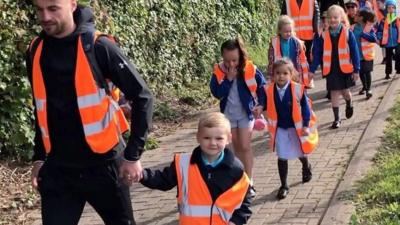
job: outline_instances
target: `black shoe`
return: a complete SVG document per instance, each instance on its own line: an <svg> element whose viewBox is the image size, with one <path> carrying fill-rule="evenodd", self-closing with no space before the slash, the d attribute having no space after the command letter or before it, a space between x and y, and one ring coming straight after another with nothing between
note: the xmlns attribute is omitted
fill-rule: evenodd
<svg viewBox="0 0 400 225"><path fill-rule="evenodd" d="M281 200L282 199L286 198L286 196L287 196L289 192L289 188L287 187L280 187L279 192L278 190L277 198Z"/></svg>
<svg viewBox="0 0 400 225"><path fill-rule="evenodd" d="M331 127L332 129L336 129L340 127L341 125L341 121L339 120L337 121L335 121L333 122Z"/></svg>
<svg viewBox="0 0 400 225"><path fill-rule="evenodd" d="M373 95L371 91L370 90L366 92L366 98L367 100L371 98Z"/></svg>
<svg viewBox="0 0 400 225"><path fill-rule="evenodd" d="M305 183L309 182L312 178L312 171L311 171L312 169L311 164L307 164L309 165L305 168L302 168L302 182Z"/></svg>
<svg viewBox="0 0 400 225"><path fill-rule="evenodd" d="M386 64L386 57L384 57L381 63L382 64Z"/></svg>
<svg viewBox="0 0 400 225"><path fill-rule="evenodd" d="M353 106L346 106L346 113L345 111L346 115L346 118L349 119L353 116Z"/></svg>
<svg viewBox="0 0 400 225"><path fill-rule="evenodd" d="M365 93L365 89L363 88L359 91L359 95L364 95Z"/></svg>
<svg viewBox="0 0 400 225"><path fill-rule="evenodd" d="M250 192L249 190L250 194L251 199L254 199L256 196L256 191L253 185L250 186Z"/></svg>
<svg viewBox="0 0 400 225"><path fill-rule="evenodd" d="M385 79L387 80L391 79L390 75L388 74L386 74Z"/></svg>

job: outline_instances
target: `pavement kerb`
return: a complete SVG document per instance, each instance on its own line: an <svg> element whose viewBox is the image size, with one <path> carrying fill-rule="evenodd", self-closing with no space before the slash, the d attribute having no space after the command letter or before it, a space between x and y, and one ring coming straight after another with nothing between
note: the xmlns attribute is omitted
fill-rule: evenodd
<svg viewBox="0 0 400 225"><path fill-rule="evenodd" d="M355 208L350 200L346 200L343 196L350 193L355 190L355 185L357 181L361 180L363 176L371 166L373 163L372 161L380 145L380 140L384 133L386 122L390 115L390 110L394 105L400 89L400 76L396 75L391 81L387 88L384 96L373 116L369 122L351 158L341 182L340 181L331 199L328 207L321 219L320 225L349 224L351 216L355 211Z"/></svg>

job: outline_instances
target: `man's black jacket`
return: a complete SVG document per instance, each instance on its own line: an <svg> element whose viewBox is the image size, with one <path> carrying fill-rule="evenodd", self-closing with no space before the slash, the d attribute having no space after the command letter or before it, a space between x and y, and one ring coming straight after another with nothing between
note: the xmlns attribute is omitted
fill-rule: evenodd
<svg viewBox="0 0 400 225"><path fill-rule="evenodd" d="M77 53L77 42L79 36L88 32L94 32L93 12L88 8L78 7L74 13L74 19L77 29L70 35L63 38L57 38L49 36L43 31L39 36L43 41L43 48L40 62L46 89L48 126L51 144L51 152L46 156L40 130L36 119L36 129L34 153L33 160L54 160L58 165L76 167L87 167L105 163L116 158L118 154L116 150L112 150L104 154L96 154L92 152L85 139L79 112L74 81ZM134 66L114 43L105 37L99 37L94 46L96 60L105 77L111 80L125 95L127 99L132 101L131 134L124 153L125 159L134 161L139 159L143 150L146 137L150 126L153 109L153 100L150 91ZM32 52L27 51L26 62L29 79L32 83Z"/></svg>

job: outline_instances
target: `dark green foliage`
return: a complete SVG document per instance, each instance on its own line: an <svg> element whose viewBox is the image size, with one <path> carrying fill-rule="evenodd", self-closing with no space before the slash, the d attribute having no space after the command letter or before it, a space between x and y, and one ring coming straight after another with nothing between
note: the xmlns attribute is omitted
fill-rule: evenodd
<svg viewBox="0 0 400 225"><path fill-rule="evenodd" d="M119 40L123 49L138 68L142 75L148 83L156 97L164 97L169 94L194 92L194 96L183 94L179 96L184 103L200 105L199 99L204 99L208 92L202 96L192 87L194 83L201 87L197 90L209 90L201 85L207 85L211 73L212 65L220 59L219 46L225 39L235 37L239 34L243 37L248 45L262 50L261 46L265 46L274 29L277 15L278 0L151 0L147 1L141 0L136 1L126 0L87 0L78 2L91 6L95 9L97 26L99 30L115 35ZM24 66L24 53L30 39L36 35L39 28L34 19L32 7L28 5L27 1L3 0L0 3L0 105L0 156L7 155L27 159L32 148L33 137L31 95Z"/></svg>

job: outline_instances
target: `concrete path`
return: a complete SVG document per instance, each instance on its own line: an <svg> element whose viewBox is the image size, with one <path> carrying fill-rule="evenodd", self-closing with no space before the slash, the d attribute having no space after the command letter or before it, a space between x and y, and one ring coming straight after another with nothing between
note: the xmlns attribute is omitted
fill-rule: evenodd
<svg viewBox="0 0 400 225"><path fill-rule="evenodd" d="M352 154L362 137L367 125L374 114L385 93L390 81L384 80L384 66L380 64L380 50L377 49L377 58L373 78L373 97L368 100L358 94L360 87L360 81L357 82L357 86L353 88L354 104L354 116L350 119L345 119L344 100L340 110L342 121L342 127L336 130L329 129L333 120L333 115L329 101L324 98L326 94L325 87L325 81L317 75L315 86L309 93L314 102L314 108L319 120L319 127L320 141L318 149L309 157L313 167L313 180L306 184L301 184L301 165L299 161L290 161L288 179L290 186L290 193L286 199L277 202L275 197L280 184L277 168L276 154L270 152L267 146L268 135L264 132L258 132L254 134L252 145L255 152L255 173L254 177L257 196L253 204L253 215L249 224L253 225L264 224L306 224L311 225L320 223L335 191L347 167ZM173 225L177 224L176 189L166 192L150 190L139 185L134 185L131 190L135 217L138 224L142 225L153 224L168 224ZM196 145L195 136L197 120L186 124L174 134L161 138L161 148L143 153L142 161L143 167L161 168L170 164L174 153L181 152L190 152ZM87 207L79 225L91 225L104 224L92 208ZM40 224L40 213L34 215L37 219L34 224Z"/></svg>

